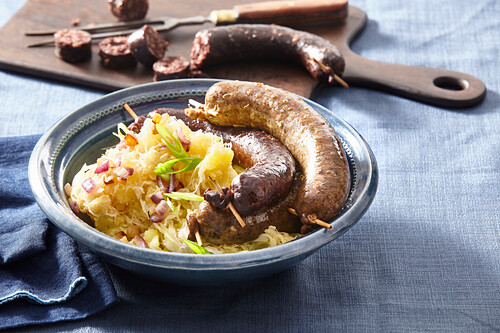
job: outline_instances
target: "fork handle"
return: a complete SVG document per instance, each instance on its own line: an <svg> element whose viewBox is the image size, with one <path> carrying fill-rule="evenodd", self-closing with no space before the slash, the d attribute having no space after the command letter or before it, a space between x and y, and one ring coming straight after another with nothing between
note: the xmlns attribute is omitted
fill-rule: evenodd
<svg viewBox="0 0 500 333"><path fill-rule="evenodd" d="M318 0L314 1L306 0L296 0L294 1L271 1L237 5L231 10L219 10L213 11L210 15L214 23L219 24L244 23L268 23L287 24L313 22L343 19L347 16L348 0Z"/></svg>

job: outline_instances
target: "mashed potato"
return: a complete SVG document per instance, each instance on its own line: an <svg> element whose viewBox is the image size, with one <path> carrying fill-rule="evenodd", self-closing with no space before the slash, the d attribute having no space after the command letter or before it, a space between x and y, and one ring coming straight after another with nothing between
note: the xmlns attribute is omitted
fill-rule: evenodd
<svg viewBox="0 0 500 333"><path fill-rule="evenodd" d="M155 169L166 162L176 158L162 140L155 128L155 124L149 117L144 123L140 133L121 140L117 146L107 149L95 164L85 165L75 176L71 185L67 187L71 204L78 207L79 211L88 214L95 223L95 228L108 235L136 245L147 244L148 248L164 251L193 253L184 241L189 233L186 217L199 207L200 201L167 199L169 210L165 219L158 223L152 223L149 214L155 211L156 205L152 200L152 195L160 191ZM199 131L193 132L181 121L164 114L156 121L172 133L176 133L179 127L190 142L188 153L189 157L198 157L202 159L194 170L175 174L175 179L181 183L177 192L195 194L199 200L206 189L214 186L209 177L215 178L221 186L230 186L232 180L242 169L232 164L233 154L230 145L226 144L217 136ZM242 244L233 244L215 245L204 242L203 246L212 253L228 253L253 250L282 244L299 236L277 231L275 227L271 226L255 240ZM175 169L180 169L185 165L177 163Z"/></svg>

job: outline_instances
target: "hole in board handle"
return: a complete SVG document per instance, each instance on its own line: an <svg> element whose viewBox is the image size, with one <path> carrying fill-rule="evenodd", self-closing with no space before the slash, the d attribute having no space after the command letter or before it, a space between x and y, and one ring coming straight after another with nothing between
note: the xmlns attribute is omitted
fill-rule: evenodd
<svg viewBox="0 0 500 333"><path fill-rule="evenodd" d="M455 91L459 91L467 89L469 86L469 82L463 79L460 79L452 77L437 77L439 78L435 78L433 82L435 86L436 86L443 89Z"/></svg>

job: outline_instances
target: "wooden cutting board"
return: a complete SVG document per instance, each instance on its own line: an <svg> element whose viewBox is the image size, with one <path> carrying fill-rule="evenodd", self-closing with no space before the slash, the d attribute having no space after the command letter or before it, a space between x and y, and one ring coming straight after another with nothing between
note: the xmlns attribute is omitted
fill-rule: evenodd
<svg viewBox="0 0 500 333"><path fill-rule="evenodd" d="M54 57L54 47L27 48L27 45L46 39L47 37L26 37L23 32L33 30L58 29L69 27L73 19L80 18L80 25L115 22L116 18L110 13L106 0L89 0L85 1L71 0L29 0L0 31L0 69L8 70L94 88L111 91L144 83L152 82L153 72L141 65L127 70L113 70L105 68L100 64L97 45L93 45L93 55L91 60L78 64L68 64ZM431 104L448 107L467 107L480 103L486 95L486 87L480 80L470 75L447 70L391 64L363 58L350 50L349 45L363 29L366 25L367 17L363 11L350 5L347 19L341 21L318 24L295 26L294 28L314 33L336 44L342 52L346 62L346 69L343 77L351 86L358 85L381 90ZM262 82L285 89L309 98L317 84L300 65L290 63L261 61L229 64L207 70L207 74L213 78L246 80ZM172 1L150 0L150 8L147 17L171 16L180 18L201 15L207 16L213 9L228 9L237 4L255 2L255 0L213 0L209 1L195 0ZM167 56L183 56L188 57L194 35L200 29L211 27L211 23L194 26L183 26L161 35L170 42Z"/></svg>
<svg viewBox="0 0 500 333"><path fill-rule="evenodd" d="M86 62L75 64L66 63L55 57L53 46L27 48L28 44L52 38L47 36L35 37L24 36L24 31L67 28L71 26L71 20L78 18L81 26L93 23L107 23L118 21L110 12L106 0L90 0L86 1L72 0L63 1L55 0L29 0L0 31L0 68L4 69L104 90L111 91L144 83L152 82L153 71L139 64L134 68L122 70L107 69L101 65L98 53L98 45L94 42L92 58ZM207 74L214 78L233 79L259 81L286 89L304 96L309 97L316 83L300 65L278 62L248 62L221 66L208 70ZM150 0L150 7L147 17L173 16L179 18L200 15L208 16L213 9L229 9L235 4L255 2L242 0L216 0L206 1L196 0L170 1ZM208 23L203 25L187 26L180 27L161 34L170 43L167 56L184 56L188 58L194 35L198 30L214 26ZM322 37L329 38L334 34L326 30Z"/></svg>

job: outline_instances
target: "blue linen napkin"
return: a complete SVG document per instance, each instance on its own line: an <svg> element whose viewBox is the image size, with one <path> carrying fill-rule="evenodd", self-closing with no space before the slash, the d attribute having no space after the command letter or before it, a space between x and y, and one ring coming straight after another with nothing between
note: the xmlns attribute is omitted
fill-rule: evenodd
<svg viewBox="0 0 500 333"><path fill-rule="evenodd" d="M27 175L27 168L30 154L40 136L32 136L0 138L0 316L0 329L83 318L105 309L115 303L118 299L113 284L101 259L83 245L78 243L50 223L36 203L31 193Z"/></svg>

